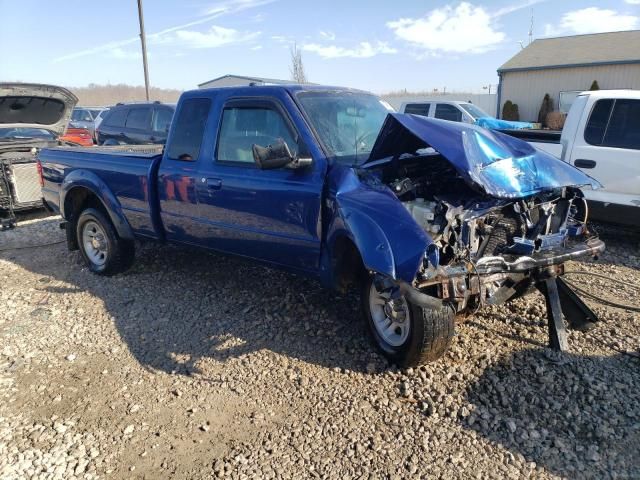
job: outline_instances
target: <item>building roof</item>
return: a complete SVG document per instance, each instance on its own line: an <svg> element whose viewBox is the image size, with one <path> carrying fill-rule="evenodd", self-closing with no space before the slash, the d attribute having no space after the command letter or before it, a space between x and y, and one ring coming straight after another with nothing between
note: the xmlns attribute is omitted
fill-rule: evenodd
<svg viewBox="0 0 640 480"><path fill-rule="evenodd" d="M272 79L268 78L256 77L245 76L241 75L227 74L202 83L197 85L200 87L216 81L221 80L227 78L235 78L254 82L266 84L281 85L295 83L290 80Z"/></svg>
<svg viewBox="0 0 640 480"><path fill-rule="evenodd" d="M538 39L519 52L499 68L497 72L559 68L565 67L632 63L640 63L640 29L631 31L613 32Z"/></svg>

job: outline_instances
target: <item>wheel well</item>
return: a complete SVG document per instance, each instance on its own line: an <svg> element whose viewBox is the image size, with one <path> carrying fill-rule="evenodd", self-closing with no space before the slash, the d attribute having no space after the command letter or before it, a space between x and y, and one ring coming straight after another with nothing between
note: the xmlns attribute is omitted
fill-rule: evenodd
<svg viewBox="0 0 640 480"><path fill-rule="evenodd" d="M92 207L97 209L108 215L106 209L98 197L90 190L84 187L75 187L69 191L65 197L64 206L64 216L68 223L67 228L68 233L67 238L70 248L74 250L78 248L77 241L75 234L77 220L81 212L87 208Z"/></svg>
<svg viewBox="0 0 640 480"><path fill-rule="evenodd" d="M97 208L106 214L106 209L98 197L90 190L84 187L75 187L66 194L64 205L65 218L70 222L75 222L82 211L86 208L90 207Z"/></svg>
<svg viewBox="0 0 640 480"><path fill-rule="evenodd" d="M357 287L365 277L365 268L360 254L356 246L351 239L345 236L341 236L334 241L332 260L333 284L336 289L342 292L347 292L350 288Z"/></svg>

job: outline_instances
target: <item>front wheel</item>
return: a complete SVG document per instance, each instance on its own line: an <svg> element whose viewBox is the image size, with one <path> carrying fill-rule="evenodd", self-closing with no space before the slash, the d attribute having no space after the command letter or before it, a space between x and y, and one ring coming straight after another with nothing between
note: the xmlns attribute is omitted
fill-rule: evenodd
<svg viewBox="0 0 640 480"><path fill-rule="evenodd" d="M95 208L86 208L78 217L76 234L79 248L84 261L91 271L98 274L109 275L119 273L129 268L134 258L134 242L121 239L107 216L101 211Z"/></svg>
<svg viewBox="0 0 640 480"><path fill-rule="evenodd" d="M384 292L378 292L371 276L364 284L362 295L363 310L370 334L375 345L390 361L402 367L409 367L436 360L445 354L450 344L454 334L455 320L455 313L452 308L445 306L438 308L423 308L409 302L403 295L397 299L391 299L389 294Z"/></svg>

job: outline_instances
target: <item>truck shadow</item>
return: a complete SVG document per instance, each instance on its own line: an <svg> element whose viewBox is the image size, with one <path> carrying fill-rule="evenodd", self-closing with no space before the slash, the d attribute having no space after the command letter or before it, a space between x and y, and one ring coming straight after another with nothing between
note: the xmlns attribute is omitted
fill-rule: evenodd
<svg viewBox="0 0 640 480"><path fill-rule="evenodd" d="M371 348L361 317L358 294L339 296L336 292L323 290L315 281L253 264L249 261L202 251L150 244L137 244L135 265L124 274L111 277L102 277L90 273L81 262L78 253L66 252L66 245L60 244L36 250L21 250L2 252L0 256L34 273L64 282L54 285L45 279L39 288L50 294L88 292L104 305L122 339L140 364L148 369L188 375L213 371L210 364L250 355L254 352L265 349L315 364L363 372L370 361L385 363ZM64 238L57 226L59 220L46 219L39 224L38 229L50 229L52 241ZM32 225L23 225L26 239Z"/></svg>
<svg viewBox="0 0 640 480"><path fill-rule="evenodd" d="M464 393L465 400L473 407L471 415L461 420L463 426L504 447L515 455L521 455L529 462L533 462L556 475L567 478L640 478L640 361L632 356L594 357L575 356L566 354L559 357L544 350L534 349L520 351L485 369L476 382L470 385Z"/></svg>

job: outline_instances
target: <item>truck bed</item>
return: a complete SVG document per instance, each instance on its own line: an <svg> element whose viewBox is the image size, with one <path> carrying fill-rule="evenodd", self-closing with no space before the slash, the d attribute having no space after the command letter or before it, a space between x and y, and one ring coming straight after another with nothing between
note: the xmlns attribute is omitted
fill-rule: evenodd
<svg viewBox="0 0 640 480"><path fill-rule="evenodd" d="M156 145L121 145L99 146L86 147L66 146L57 147L56 150L63 150L80 151L88 153L122 154L133 154L136 156L149 156L161 155L164 150L164 145L158 144Z"/></svg>
<svg viewBox="0 0 640 480"><path fill-rule="evenodd" d="M152 168L161 160L163 145L128 146L90 147L83 148L73 147L60 147L41 150L38 157L42 164L43 171L47 173L44 186L42 190L45 200L50 206L57 208L60 201L60 193L63 188L62 180L76 179L76 183L82 184L82 177L91 177L106 184L106 191L112 192L124 215L135 233L153 238L157 236L153 224L150 206L150 181Z"/></svg>
<svg viewBox="0 0 640 480"><path fill-rule="evenodd" d="M562 131L548 130L538 130L524 129L518 130L500 129L499 131L506 134L527 142L537 148L558 158L561 158L562 153L561 138Z"/></svg>

